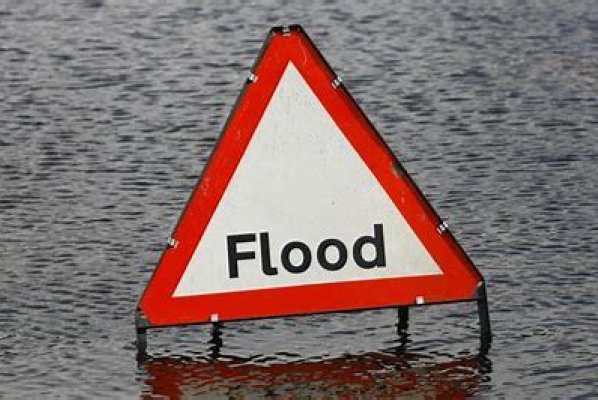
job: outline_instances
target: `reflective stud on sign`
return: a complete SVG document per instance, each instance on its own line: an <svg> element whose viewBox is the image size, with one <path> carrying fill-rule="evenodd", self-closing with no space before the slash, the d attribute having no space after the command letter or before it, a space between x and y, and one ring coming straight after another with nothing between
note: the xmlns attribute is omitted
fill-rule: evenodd
<svg viewBox="0 0 598 400"><path fill-rule="evenodd" d="M439 234L440 219L395 157L303 30L297 26L272 30L221 135L173 234L177 244L166 249L139 303L139 309L148 327L238 320L291 315L413 305L415 301L427 304L478 299L478 286L484 280L450 233Z"/></svg>

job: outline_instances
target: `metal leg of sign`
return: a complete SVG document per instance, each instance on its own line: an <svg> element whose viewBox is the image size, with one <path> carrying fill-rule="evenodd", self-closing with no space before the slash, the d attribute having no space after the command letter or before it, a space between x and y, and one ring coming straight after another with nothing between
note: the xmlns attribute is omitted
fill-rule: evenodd
<svg viewBox="0 0 598 400"><path fill-rule="evenodd" d="M142 359L146 357L147 343L147 332L148 323L143 316L143 314L138 310L136 314L135 322L136 328L136 336L137 358Z"/></svg>
<svg viewBox="0 0 598 400"><path fill-rule="evenodd" d="M409 307L398 307L398 315L397 332L398 336L399 344L397 351L402 352L404 351L409 340L408 328L409 314Z"/></svg>
<svg viewBox="0 0 598 400"><path fill-rule="evenodd" d="M223 346L222 333L221 329L222 325L220 322L213 322L212 325L211 339L209 341L211 353L210 356L213 361L219 358L222 346Z"/></svg>
<svg viewBox="0 0 598 400"><path fill-rule="evenodd" d="M398 310L398 315L397 332L400 334L405 331L406 331L408 327L409 315L409 308L407 307L399 307Z"/></svg>
<svg viewBox="0 0 598 400"><path fill-rule="evenodd" d="M485 283L482 283L478 289L477 298L478 311L480 327L480 339L481 343L480 352L483 355L487 354L491 346L492 338L488 305Z"/></svg>
<svg viewBox="0 0 598 400"><path fill-rule="evenodd" d="M146 356L147 344L147 339L146 328L139 328L139 326L136 330L137 334L136 338L137 354L138 359L143 358Z"/></svg>

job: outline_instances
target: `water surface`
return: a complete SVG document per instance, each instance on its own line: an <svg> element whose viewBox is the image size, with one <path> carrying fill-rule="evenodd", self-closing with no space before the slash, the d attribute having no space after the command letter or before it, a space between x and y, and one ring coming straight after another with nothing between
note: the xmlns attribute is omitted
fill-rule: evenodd
<svg viewBox="0 0 598 400"><path fill-rule="evenodd" d="M57 2L0 0L0 381L0 398L129 398L196 393L210 398L298 394L447 397L470 396L497 398L597 397L598 345L596 237L598 233L598 7L594 1L497 2L316 2L166 2L91 0ZM407 343L397 335L395 309L226 324L215 344L208 326L156 331L149 334L149 359L138 366L135 356L133 310L270 26L285 23L302 24L459 240L488 280L495 343L487 358L477 358L477 319L473 303L413 309Z"/></svg>

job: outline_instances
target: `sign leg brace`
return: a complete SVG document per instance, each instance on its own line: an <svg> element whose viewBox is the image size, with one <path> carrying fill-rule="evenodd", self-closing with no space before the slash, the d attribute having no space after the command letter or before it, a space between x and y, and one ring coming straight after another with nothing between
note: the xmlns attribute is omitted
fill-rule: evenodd
<svg viewBox="0 0 598 400"><path fill-rule="evenodd" d="M488 305L485 283L483 282L478 290L478 296L477 300L479 320L480 326L480 352L485 355L489 350L491 346L492 338Z"/></svg>

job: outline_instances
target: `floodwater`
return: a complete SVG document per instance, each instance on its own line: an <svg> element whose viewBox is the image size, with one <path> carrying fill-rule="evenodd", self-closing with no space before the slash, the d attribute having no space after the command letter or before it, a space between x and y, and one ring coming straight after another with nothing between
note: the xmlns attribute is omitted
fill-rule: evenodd
<svg viewBox="0 0 598 400"><path fill-rule="evenodd" d="M595 1L365 2L281 2L81 0L67 1L0 1L0 398L125 398L180 397L234 398L295 395L303 398L323 396L438 398L585 398L598 397L598 265L596 261L598 224L598 5ZM149 332L149 359L137 364L134 342L134 308L221 129L270 25L301 23L410 173L486 277L494 335L493 347L486 357L478 357L478 322L474 303L412 309L408 337L396 335L396 309L225 324L214 338L208 325Z"/></svg>

